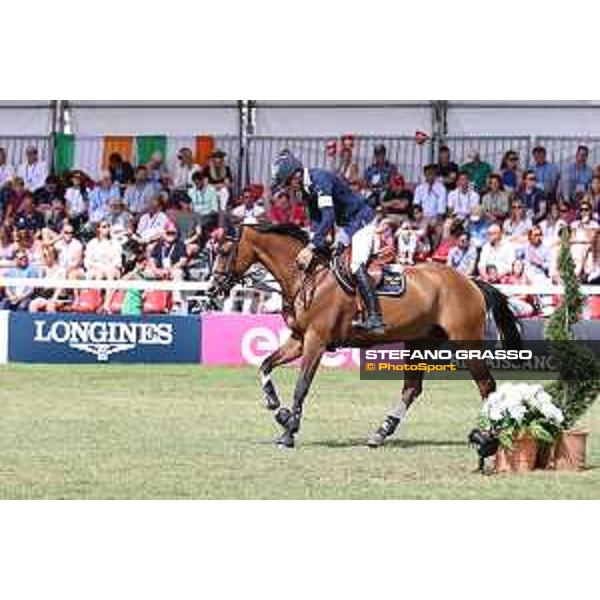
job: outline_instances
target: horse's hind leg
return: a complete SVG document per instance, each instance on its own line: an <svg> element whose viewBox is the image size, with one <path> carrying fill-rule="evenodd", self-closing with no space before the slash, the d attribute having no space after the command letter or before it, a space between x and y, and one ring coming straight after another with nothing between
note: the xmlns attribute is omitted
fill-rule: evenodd
<svg viewBox="0 0 600 600"><path fill-rule="evenodd" d="M367 441L367 445L372 448L379 447L385 443L386 438L394 434L410 406L422 391L424 371L405 371L403 388L400 397L389 412L377 430L371 434Z"/></svg>
<svg viewBox="0 0 600 600"><path fill-rule="evenodd" d="M468 359L467 364L470 373L479 390L482 400L483 400L496 389L496 382L484 360L480 359ZM483 340L463 340L456 343L458 348L462 350L482 350L484 345Z"/></svg>
<svg viewBox="0 0 600 600"><path fill-rule="evenodd" d="M303 340L291 336L280 348L264 359L259 369L261 380L261 386L264 393L265 405L270 410L275 410L279 408L281 403L271 377L272 372L274 368L288 363L302 355Z"/></svg>
<svg viewBox="0 0 600 600"><path fill-rule="evenodd" d="M495 391L496 387L496 383L494 378L490 372L484 360L478 359L472 359L466 362L470 372L479 390L482 400L485 400L489 394Z"/></svg>

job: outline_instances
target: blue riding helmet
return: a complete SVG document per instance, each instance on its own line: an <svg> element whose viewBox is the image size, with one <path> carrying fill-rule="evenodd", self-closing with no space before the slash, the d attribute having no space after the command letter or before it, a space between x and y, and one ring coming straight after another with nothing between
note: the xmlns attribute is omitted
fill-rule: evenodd
<svg viewBox="0 0 600 600"><path fill-rule="evenodd" d="M293 155L289 150L286 149L281 151L275 162L272 166L271 177L271 188L272 192L277 192L287 185L292 176L297 172L302 170L303 168L302 162Z"/></svg>

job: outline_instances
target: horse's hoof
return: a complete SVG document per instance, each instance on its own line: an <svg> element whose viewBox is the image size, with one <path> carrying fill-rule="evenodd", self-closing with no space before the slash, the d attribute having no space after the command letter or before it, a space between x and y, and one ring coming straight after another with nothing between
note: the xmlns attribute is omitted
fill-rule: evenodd
<svg viewBox="0 0 600 600"><path fill-rule="evenodd" d="M280 408L280 402L278 398L269 395L265 395L264 402L265 400L265 407L270 411L274 411Z"/></svg>
<svg viewBox="0 0 600 600"><path fill-rule="evenodd" d="M385 443L386 437L380 431L376 431L368 438L367 442L367 446L371 448L377 448L383 446Z"/></svg>
<svg viewBox="0 0 600 600"><path fill-rule="evenodd" d="M285 407L279 408L279 409L275 415L275 420L281 427L286 428L289 421L292 416L291 410Z"/></svg>
<svg viewBox="0 0 600 600"><path fill-rule="evenodd" d="M276 445L281 448L288 449L292 449L295 445L295 441L293 436L288 434L289 433L285 433L276 440Z"/></svg>

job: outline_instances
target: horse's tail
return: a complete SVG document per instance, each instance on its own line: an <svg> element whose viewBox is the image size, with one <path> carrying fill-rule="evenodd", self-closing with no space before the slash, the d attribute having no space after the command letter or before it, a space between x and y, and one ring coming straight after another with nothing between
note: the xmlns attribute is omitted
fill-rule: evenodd
<svg viewBox="0 0 600 600"><path fill-rule="evenodd" d="M491 312L493 318L502 338L503 347L508 350L520 350L522 347L522 340L517 320L509 304L507 297L491 284L477 279L472 280L478 287L484 297L487 310Z"/></svg>

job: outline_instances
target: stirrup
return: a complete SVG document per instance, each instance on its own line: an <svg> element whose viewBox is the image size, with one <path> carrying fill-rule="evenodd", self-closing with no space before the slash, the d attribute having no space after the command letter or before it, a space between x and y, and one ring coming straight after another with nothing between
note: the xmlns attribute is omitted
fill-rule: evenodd
<svg viewBox="0 0 600 600"><path fill-rule="evenodd" d="M374 315L368 315L364 321L360 320L353 320L352 323L353 328L356 328L364 331L376 333L384 333L385 329L385 324L382 319L381 315L376 314Z"/></svg>

